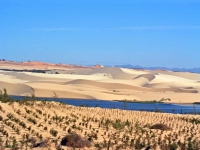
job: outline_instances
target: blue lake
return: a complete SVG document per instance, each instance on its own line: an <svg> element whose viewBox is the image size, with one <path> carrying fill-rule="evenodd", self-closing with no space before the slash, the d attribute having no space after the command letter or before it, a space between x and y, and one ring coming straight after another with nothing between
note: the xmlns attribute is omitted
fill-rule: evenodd
<svg viewBox="0 0 200 150"><path fill-rule="evenodd" d="M110 101L102 100L90 100L76 99L72 99L60 98L56 100L56 101L65 103L70 105L79 106L95 107L106 108L112 108L130 110L151 111L155 111L158 110L163 112L172 113L192 113L196 112L196 113L200 114L200 105L186 104L188 105L182 104L177 104L159 103L130 103L126 102L125 106L123 102ZM12 97L16 100L19 99L23 99L23 97L21 96L10 96ZM36 98L39 100L45 100L46 98ZM47 100L52 101L53 99L48 97Z"/></svg>

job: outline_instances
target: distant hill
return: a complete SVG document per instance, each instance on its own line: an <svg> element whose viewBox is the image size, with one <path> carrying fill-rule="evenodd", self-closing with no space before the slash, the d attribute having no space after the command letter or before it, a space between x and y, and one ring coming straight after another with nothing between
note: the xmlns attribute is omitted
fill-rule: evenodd
<svg viewBox="0 0 200 150"><path fill-rule="evenodd" d="M83 65L65 64L60 63L58 64L48 63L44 62L30 61L21 62L13 61L2 59L0 59L0 69L5 69L26 70L24 69L33 70L33 69L40 70L47 70L58 69L65 70L79 68L85 68L92 69L106 67L126 68L133 69L137 69L154 70L159 70L157 69L164 70L168 70L176 72L187 72L196 73L200 73L200 67L198 68L176 68L158 67L145 67L138 65L124 64L126 65L113 65L115 66L107 65L103 65L99 64L93 65Z"/></svg>
<svg viewBox="0 0 200 150"><path fill-rule="evenodd" d="M31 61L27 61L21 62L13 61L2 59L0 59L0 69L3 70L20 70L18 71L25 70L36 70L37 72L41 70L55 70L53 69L65 70L79 68L86 68L90 69L101 68L104 66L98 64L93 66L88 67L88 66L77 65L63 64L62 63L56 64L44 62Z"/></svg>

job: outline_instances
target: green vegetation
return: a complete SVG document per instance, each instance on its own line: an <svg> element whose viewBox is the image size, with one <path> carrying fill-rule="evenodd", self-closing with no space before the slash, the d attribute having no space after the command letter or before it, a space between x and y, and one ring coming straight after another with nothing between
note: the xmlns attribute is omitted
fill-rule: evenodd
<svg viewBox="0 0 200 150"><path fill-rule="evenodd" d="M112 127L117 130L121 130L125 128L125 126L130 126L130 122L128 120L125 122L123 122L119 119L115 119L117 120L110 123L112 123Z"/></svg>
<svg viewBox="0 0 200 150"><path fill-rule="evenodd" d="M1 89L0 92L0 101L3 103L11 102L11 103L15 101L13 99L8 97L7 91L4 87L3 92Z"/></svg>
<svg viewBox="0 0 200 150"><path fill-rule="evenodd" d="M200 105L200 102L196 102L192 103L195 104Z"/></svg>
<svg viewBox="0 0 200 150"><path fill-rule="evenodd" d="M191 123L200 124L200 118L192 118L194 119L190 119L190 121Z"/></svg>
<svg viewBox="0 0 200 150"><path fill-rule="evenodd" d="M138 100L113 100L119 102L133 103L164 103L166 101L172 101L168 98L164 99L163 97L161 100L146 100L142 101Z"/></svg>
<svg viewBox="0 0 200 150"><path fill-rule="evenodd" d="M51 129L50 131L50 135L51 133L55 138L57 135L58 133L59 132L53 129Z"/></svg>

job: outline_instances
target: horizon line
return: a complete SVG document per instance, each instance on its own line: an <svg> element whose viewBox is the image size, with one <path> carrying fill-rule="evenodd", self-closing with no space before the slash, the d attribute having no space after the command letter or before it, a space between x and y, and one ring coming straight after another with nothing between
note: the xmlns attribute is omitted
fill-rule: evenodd
<svg viewBox="0 0 200 150"><path fill-rule="evenodd" d="M86 66L90 66L101 65L107 67L115 67L120 66L131 65L133 67L140 67L145 69L146 68L156 68L160 69L158 68L163 69L161 68L170 69L199 69L200 67L174 67L158 66L152 66L134 65L131 63L122 63L102 62L91 63L84 61L77 63L67 63L61 62L57 63L48 61L44 61L32 60L16 61L18 60L14 61L16 60L1 59L0 57L0 61L17 62L15 63L28 62L36 62L47 63L58 64L73 65ZM87 63L88 64L83 64L83 63Z"/></svg>

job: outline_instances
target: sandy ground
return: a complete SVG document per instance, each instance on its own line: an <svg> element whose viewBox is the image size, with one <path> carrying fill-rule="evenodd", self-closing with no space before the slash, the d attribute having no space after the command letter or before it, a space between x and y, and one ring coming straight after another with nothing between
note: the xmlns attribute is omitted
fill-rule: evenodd
<svg viewBox="0 0 200 150"><path fill-rule="evenodd" d="M115 150L119 149L132 150L145 150L146 148L150 150L169 150L174 144L179 147L177 150L189 149L188 146L190 142L194 150L198 150L200 147L200 120L199 115L194 115L172 114L153 112L133 111L127 110L109 109L78 107L68 105L54 102L47 102L43 101L39 102L35 101L25 101L18 103L17 102L11 103L0 103L0 137L1 139L0 146L8 144L14 147L25 150L28 144L28 150L32 149L35 150L58 150L57 146L59 146L63 138L67 135L74 133L82 136L82 138L90 140L91 144L90 150L99 149L106 150L111 149ZM75 149L65 146L67 145L62 145L62 150L73 150ZM163 128L159 127L153 128L157 124L166 125ZM14 138L17 140L17 144L13 145ZM24 135L28 135L28 139L24 138ZM50 138L49 142L45 141ZM76 139L75 143L79 143ZM76 150L83 150L78 148ZM42 144L36 144L38 143L44 143ZM89 148L83 148L86 150Z"/></svg>
<svg viewBox="0 0 200 150"><path fill-rule="evenodd" d="M51 97L54 91L61 98L76 98L89 99L112 100L141 100L139 101L148 100L159 100L163 98L169 98L172 100L166 102L179 103L191 103L200 101L200 96L199 92L200 88L200 74L184 72L161 71L137 70L120 68L106 67L99 68L80 68L60 70L52 70L45 73L18 72L8 71L0 71L0 89L7 88L8 94L15 95L21 95L23 96L29 94L31 90L31 87L35 89L36 96L41 97ZM56 71L60 74L55 74Z"/></svg>

